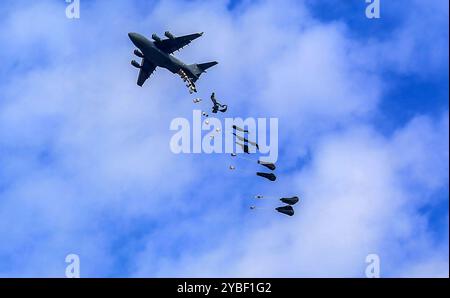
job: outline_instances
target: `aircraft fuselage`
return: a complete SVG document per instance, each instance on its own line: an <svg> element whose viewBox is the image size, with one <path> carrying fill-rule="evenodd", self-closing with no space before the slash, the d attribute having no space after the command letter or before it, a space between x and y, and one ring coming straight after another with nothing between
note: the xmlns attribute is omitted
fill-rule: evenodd
<svg viewBox="0 0 450 298"><path fill-rule="evenodd" d="M155 65L167 69L176 75L181 69L192 76L196 77L196 75L191 72L185 63L176 58L172 55L166 53L157 48L153 42L149 40L145 37L137 33L129 33L129 38L133 43L143 54L146 59Z"/></svg>

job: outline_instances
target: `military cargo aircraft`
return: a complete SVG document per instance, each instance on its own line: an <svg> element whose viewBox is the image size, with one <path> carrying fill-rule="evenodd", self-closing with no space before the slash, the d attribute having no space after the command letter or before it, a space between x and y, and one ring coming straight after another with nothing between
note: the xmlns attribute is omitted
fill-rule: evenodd
<svg viewBox="0 0 450 298"><path fill-rule="evenodd" d="M183 80L188 88L190 93L197 92L195 82L199 79L200 75L205 72L209 68L219 63L215 61L205 63L188 65L179 60L172 55L175 51L179 50L194 40L203 35L203 33L197 33L183 36L175 37L168 31L165 32L166 39L162 39L155 34L152 35L153 42L147 39L147 38L137 33L129 33L128 36L137 48L133 51L137 57L142 58L141 64L134 60L130 61L132 65L140 70L138 76L137 85L142 86L154 71L158 67L165 68L175 74L178 74Z"/></svg>

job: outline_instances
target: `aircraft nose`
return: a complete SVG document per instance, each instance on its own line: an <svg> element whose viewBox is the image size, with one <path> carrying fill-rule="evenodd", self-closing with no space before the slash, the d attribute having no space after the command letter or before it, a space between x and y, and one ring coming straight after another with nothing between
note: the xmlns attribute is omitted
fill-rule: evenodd
<svg viewBox="0 0 450 298"><path fill-rule="evenodd" d="M137 47L140 48L142 44L142 38L139 34L131 32L129 33L128 34L128 35L133 44Z"/></svg>
<svg viewBox="0 0 450 298"><path fill-rule="evenodd" d="M128 35L131 41L132 39L132 41L136 40L137 36L136 33L131 32L129 33L128 34Z"/></svg>

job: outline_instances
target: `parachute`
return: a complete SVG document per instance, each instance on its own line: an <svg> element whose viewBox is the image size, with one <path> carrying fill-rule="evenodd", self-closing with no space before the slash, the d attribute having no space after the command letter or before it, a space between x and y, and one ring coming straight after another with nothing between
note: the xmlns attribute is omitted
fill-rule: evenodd
<svg viewBox="0 0 450 298"><path fill-rule="evenodd" d="M234 125L231 127L235 130L246 133L249 133L248 130L245 130L235 125Z"/></svg>
<svg viewBox="0 0 450 298"><path fill-rule="evenodd" d="M236 142L237 145L240 145L245 153L250 154L248 145L239 143L240 142Z"/></svg>
<svg viewBox="0 0 450 298"><path fill-rule="evenodd" d="M283 214L290 216L292 216L296 213L291 205L286 205L284 206L283 206L275 208L276 211ZM258 207L254 205L250 206L251 211L252 210L265 210L270 211L274 210L272 208Z"/></svg>
<svg viewBox="0 0 450 298"><path fill-rule="evenodd" d="M291 205L295 205L299 200L300 199L296 196L289 198L281 198L280 201L286 204Z"/></svg>
<svg viewBox="0 0 450 298"><path fill-rule="evenodd" d="M276 167L275 164L267 162L264 162L260 160L256 161L259 162L257 163L273 171L277 168Z"/></svg>
<svg viewBox="0 0 450 298"><path fill-rule="evenodd" d="M246 143L250 144L254 146L258 149L259 149L259 145L255 142L251 141L246 138L240 136L233 132L233 135L237 137L236 138L245 143Z"/></svg>
<svg viewBox="0 0 450 298"><path fill-rule="evenodd" d="M269 173L257 172L256 175L267 179L271 181L275 181L276 180L276 176L272 173Z"/></svg>
<svg viewBox="0 0 450 298"><path fill-rule="evenodd" d="M293 216L294 214L294 210L292 206L288 205L286 206L284 206L275 208L275 210L279 212L289 216Z"/></svg>

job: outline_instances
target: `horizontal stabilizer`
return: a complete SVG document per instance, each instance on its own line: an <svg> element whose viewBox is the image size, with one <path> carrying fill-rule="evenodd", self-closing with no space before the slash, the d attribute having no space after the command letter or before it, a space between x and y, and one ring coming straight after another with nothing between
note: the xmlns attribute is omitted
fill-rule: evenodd
<svg viewBox="0 0 450 298"><path fill-rule="evenodd" d="M203 72L207 69L219 63L215 61L213 61L211 62L204 63L198 64L197 63L197 67Z"/></svg>
<svg viewBox="0 0 450 298"><path fill-rule="evenodd" d="M201 74L205 72L205 70L219 63L215 61L211 62L209 62L198 64L194 64L188 65L188 69L189 69L193 76L192 78L191 76L192 81L194 82L199 78Z"/></svg>

